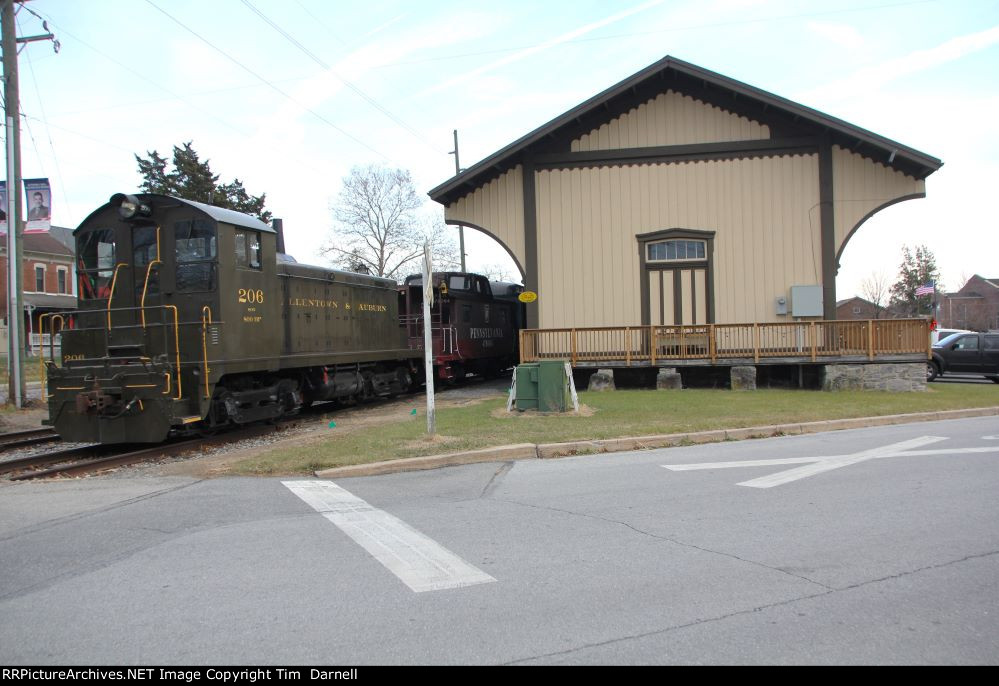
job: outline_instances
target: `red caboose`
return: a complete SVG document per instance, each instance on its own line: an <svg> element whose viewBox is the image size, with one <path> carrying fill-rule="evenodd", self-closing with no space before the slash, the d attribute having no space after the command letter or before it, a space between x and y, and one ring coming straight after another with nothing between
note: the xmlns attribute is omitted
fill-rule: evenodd
<svg viewBox="0 0 999 686"><path fill-rule="evenodd" d="M523 289L520 285L490 281L482 275L459 272L434 272L433 277L434 299L431 308L431 331L433 346L435 373L438 379L459 380L470 374L494 376L516 364L518 360L518 335L524 321L524 307L516 298ZM410 348L422 350L424 346L423 287L422 275L413 275L406 278L404 285L399 288L401 323L406 329Z"/></svg>

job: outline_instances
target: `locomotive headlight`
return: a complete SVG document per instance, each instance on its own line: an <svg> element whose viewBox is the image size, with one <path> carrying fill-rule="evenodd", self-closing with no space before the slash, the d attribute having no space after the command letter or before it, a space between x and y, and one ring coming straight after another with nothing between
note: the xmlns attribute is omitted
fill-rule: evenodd
<svg viewBox="0 0 999 686"><path fill-rule="evenodd" d="M141 202L136 196L127 194L117 193L110 198L110 204L118 206L119 215L126 220L138 217L147 217L151 215L151 210L150 206Z"/></svg>

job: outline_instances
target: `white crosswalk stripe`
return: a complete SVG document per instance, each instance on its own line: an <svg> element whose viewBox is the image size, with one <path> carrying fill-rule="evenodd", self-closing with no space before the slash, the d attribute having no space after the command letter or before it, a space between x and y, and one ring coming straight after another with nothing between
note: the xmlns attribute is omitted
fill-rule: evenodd
<svg viewBox="0 0 999 686"><path fill-rule="evenodd" d="M285 486L339 528L415 592L451 589L492 582L496 579L475 567L393 515L373 507L363 500L330 481L282 481Z"/></svg>

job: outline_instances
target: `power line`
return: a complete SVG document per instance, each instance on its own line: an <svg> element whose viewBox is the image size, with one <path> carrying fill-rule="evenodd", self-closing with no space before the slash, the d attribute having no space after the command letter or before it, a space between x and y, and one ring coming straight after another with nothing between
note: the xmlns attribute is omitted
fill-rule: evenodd
<svg viewBox="0 0 999 686"><path fill-rule="evenodd" d="M30 51L26 51L26 55L29 69L38 100L38 104L42 115L42 120L45 126L45 132L52 154L52 159L55 164L59 186L67 208L71 207L65 185L65 180L60 166L59 159L54 146L48 126L47 117L44 107L44 101L41 95L36 76L33 67ZM41 157L39 152L26 115L22 110L21 114L25 121L26 126L40 164L41 166ZM38 15L29 9L29 12L38 18Z"/></svg>
<svg viewBox="0 0 999 686"><path fill-rule="evenodd" d="M84 47L169 95L172 99L180 101L196 111L206 115L226 128L242 136L250 137L252 134L198 106L186 97L156 82L122 62L92 45L58 25L51 17L45 17L51 24L59 29L60 33L77 42ZM47 126L56 128L106 146L134 154L134 151L127 150L117 145L74 130L47 122ZM312 169L317 172L323 171L311 163L295 155L296 160L304 166ZM220 89L216 91L208 91L194 95L210 94L214 92L222 92L229 89ZM282 153L287 154L287 149L280 148ZM91 112L99 110L90 109L81 112ZM273 150L278 150L278 146L272 146ZM247 88L251 86L240 86L237 88Z"/></svg>
<svg viewBox="0 0 999 686"><path fill-rule="evenodd" d="M391 161L387 156L332 122L318 113L299 102L279 88L274 84L233 57L164 10L150 0L146 0L147 3L168 18L230 61L249 73L287 99L343 135L387 161Z"/></svg>
<svg viewBox="0 0 999 686"><path fill-rule="evenodd" d="M293 36L264 14L248 0L240 0L244 5L277 32L285 38L313 61L323 68L326 72L333 75L344 85L401 127L439 154L444 154L437 148L422 134L379 103L357 86L339 74L328 64L312 52Z"/></svg>
<svg viewBox="0 0 999 686"><path fill-rule="evenodd" d="M197 106L180 94L152 80L139 71L118 60L61 27L53 19L46 17L50 22L59 29L60 33L68 37L142 80L167 93L172 97L186 104L195 110L209 117L242 135L249 136L248 132L240 130L232 124L221 119L213 113Z"/></svg>
<svg viewBox="0 0 999 686"><path fill-rule="evenodd" d="M903 2L878 5L829 10L817 12L781 15L748 19L676 26L671 28L619 33L610 35L582 37L564 41L558 45L568 45L627 39L636 37L743 25L844 14L863 12L882 9L888 9L941 2L941 0L907 0ZM445 55L412 60L403 60L376 65L372 69L379 69L461 59L522 51L545 46L545 42L529 44L463 53Z"/></svg>

